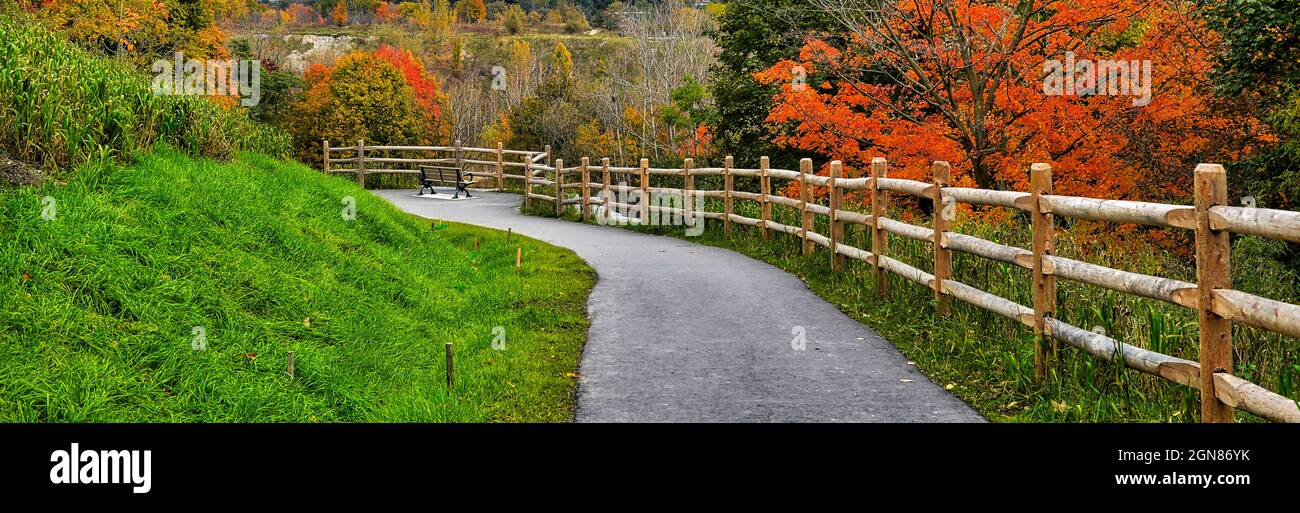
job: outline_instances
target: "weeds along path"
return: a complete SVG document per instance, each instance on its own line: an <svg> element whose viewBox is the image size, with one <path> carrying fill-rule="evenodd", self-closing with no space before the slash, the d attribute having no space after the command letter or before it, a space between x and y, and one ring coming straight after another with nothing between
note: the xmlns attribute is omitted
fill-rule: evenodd
<svg viewBox="0 0 1300 513"><path fill-rule="evenodd" d="M413 190L383 190L375 193L416 215L513 231L576 251L599 274L587 307L592 322L580 365L576 420L582 422L623 421L660 422L983 422L975 411L918 372L893 345L808 290L801 280L773 266L725 249L704 246L671 237L648 235L629 230L519 214L519 195L476 191L477 200L451 201L413 197ZM804 350L794 349L802 337Z"/></svg>

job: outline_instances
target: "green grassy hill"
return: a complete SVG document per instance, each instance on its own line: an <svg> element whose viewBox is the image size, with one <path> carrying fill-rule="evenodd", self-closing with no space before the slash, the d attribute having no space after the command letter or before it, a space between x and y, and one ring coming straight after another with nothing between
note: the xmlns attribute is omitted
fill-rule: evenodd
<svg viewBox="0 0 1300 513"><path fill-rule="evenodd" d="M0 191L0 417L0 421L563 421L571 415L576 367L586 329L585 300L595 276L572 252L501 232L413 218L345 180L255 154L242 154L230 164L195 159L165 148L126 166L84 164L65 184ZM457 384L451 391L444 385L444 342L455 342ZM505 351L490 347L497 325L505 329ZM296 378L285 375L288 351L296 352ZM523 247L525 266L521 276L514 270L516 247ZM355 199L355 221L343 218L347 197ZM198 326L205 333L205 350L194 350Z"/></svg>
<svg viewBox="0 0 1300 513"><path fill-rule="evenodd" d="M575 372L586 328L585 301L595 277L571 252L502 232L413 218L343 178L328 178L301 165L265 156L288 154L288 136L252 121L242 109L221 107L201 97L152 96L149 76L121 62L82 50L19 12L0 11L0 422L231 421L563 421L572 415ZM457 383L450 391L445 385L445 342L455 343ZM296 376L286 375L286 354L296 355ZM526 255L522 274L514 270L517 247ZM504 350L490 346L503 329ZM344 217L354 200L356 218Z"/></svg>

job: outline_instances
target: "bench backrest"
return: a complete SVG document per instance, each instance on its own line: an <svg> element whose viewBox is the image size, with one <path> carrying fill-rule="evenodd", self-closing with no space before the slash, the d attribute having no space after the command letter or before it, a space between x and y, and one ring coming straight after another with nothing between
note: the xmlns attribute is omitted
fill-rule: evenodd
<svg viewBox="0 0 1300 513"><path fill-rule="evenodd" d="M421 180L435 181L454 184L457 180L458 168L442 166L430 166L420 165L419 169Z"/></svg>

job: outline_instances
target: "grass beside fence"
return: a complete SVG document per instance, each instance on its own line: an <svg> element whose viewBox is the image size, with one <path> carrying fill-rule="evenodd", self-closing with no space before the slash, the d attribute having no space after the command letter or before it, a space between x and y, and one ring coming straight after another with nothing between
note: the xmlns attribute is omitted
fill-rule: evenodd
<svg viewBox="0 0 1300 513"><path fill-rule="evenodd" d="M304 166L247 153L228 163L192 159L167 148L127 166L95 161L76 168L66 186L47 185L0 191L0 330L0 422L64 422L567 421L572 415L577 366L587 326L585 303L596 276L573 252L504 232L413 217L361 189L345 177L327 177ZM450 391L444 383L444 342L456 344L456 384ZM288 351L296 354L296 377L285 374ZM515 274L516 247L523 249L523 272ZM195 350L198 328L202 328L204 350ZM355 221L343 216L355 200ZM503 333L503 351L491 345Z"/></svg>

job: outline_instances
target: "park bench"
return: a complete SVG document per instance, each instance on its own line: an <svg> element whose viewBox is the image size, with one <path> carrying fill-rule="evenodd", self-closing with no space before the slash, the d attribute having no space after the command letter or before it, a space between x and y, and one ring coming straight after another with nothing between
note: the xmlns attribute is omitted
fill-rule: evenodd
<svg viewBox="0 0 1300 513"><path fill-rule="evenodd" d="M474 182L474 175L469 173L462 173L460 167L419 165L421 187L420 192L422 196L426 187L432 195L437 193L433 188L434 183L451 184L455 187L453 198L458 198L460 193L464 192L467 197L472 197L466 187Z"/></svg>

